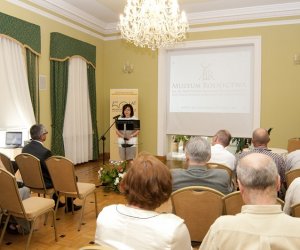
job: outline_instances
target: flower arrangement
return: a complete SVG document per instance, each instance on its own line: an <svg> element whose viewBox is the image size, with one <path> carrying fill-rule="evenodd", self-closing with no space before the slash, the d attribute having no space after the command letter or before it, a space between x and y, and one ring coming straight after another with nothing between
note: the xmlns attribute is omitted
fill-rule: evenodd
<svg viewBox="0 0 300 250"><path fill-rule="evenodd" d="M99 179L103 186L104 186L116 192L120 192L119 188L119 184L122 179L123 178L126 171L127 163L127 161L110 161L108 165L105 165L98 170Z"/></svg>

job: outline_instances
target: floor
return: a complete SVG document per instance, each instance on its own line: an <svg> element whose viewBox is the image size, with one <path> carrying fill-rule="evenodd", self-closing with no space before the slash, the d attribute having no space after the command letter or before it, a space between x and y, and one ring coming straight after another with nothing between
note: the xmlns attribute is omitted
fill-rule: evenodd
<svg viewBox="0 0 300 250"><path fill-rule="evenodd" d="M84 223L81 228L81 231L77 231L78 224L81 210L74 212L74 216L72 213L65 213L64 208L59 208L57 214L57 225L58 241L55 243L54 231L51 225L51 218L48 218L48 222L46 226L43 225L43 219L39 220L36 227L31 240L30 247L31 250L41 250L45 249L54 250L65 250L78 249L83 246L93 244L96 225L96 216L93 195L87 197L87 201L83 219ZM97 197L98 211L101 211L103 207L112 204L125 204L126 201L123 195L113 192L109 192L100 185L98 178L98 170L103 164L95 161L79 165L76 166L76 174L78 177L80 182L86 182L95 183L97 187ZM27 239L27 235L11 235L6 233L2 244L1 249L6 250L24 250ZM172 210L170 201L168 201L156 210L160 212L171 212ZM183 162L167 162L170 168L179 167L183 166ZM75 203L79 205L81 202L76 200Z"/></svg>

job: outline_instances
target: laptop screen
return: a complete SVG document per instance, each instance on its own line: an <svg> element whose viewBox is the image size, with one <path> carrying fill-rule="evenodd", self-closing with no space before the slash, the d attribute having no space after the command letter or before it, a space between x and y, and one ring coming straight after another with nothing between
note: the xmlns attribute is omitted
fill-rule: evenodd
<svg viewBox="0 0 300 250"><path fill-rule="evenodd" d="M10 145L21 146L22 144L22 132L6 132L6 145Z"/></svg>

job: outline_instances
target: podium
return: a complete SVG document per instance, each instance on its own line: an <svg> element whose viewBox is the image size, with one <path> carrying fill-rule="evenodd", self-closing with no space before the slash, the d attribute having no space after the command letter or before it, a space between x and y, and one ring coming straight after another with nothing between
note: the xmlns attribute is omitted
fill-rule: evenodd
<svg viewBox="0 0 300 250"><path fill-rule="evenodd" d="M140 120L122 119L118 119L120 120L116 120L116 126L119 131L122 131L124 138L118 138L119 150L119 155L122 161L123 160L129 160L135 158L136 154L137 137L131 137L132 132L140 129Z"/></svg>

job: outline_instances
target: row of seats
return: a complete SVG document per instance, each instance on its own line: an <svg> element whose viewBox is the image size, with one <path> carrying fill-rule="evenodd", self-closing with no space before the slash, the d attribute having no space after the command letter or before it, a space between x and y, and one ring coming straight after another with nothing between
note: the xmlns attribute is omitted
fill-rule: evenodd
<svg viewBox="0 0 300 250"><path fill-rule="evenodd" d="M208 231L210 227L217 218L222 215L234 215L241 212L241 208L244 204L242 197L239 191L236 191L227 195L223 194L217 190L202 186L192 186L179 189L171 194L171 200L174 214L184 219L190 234L192 241L201 242ZM276 201L283 207L284 203L279 197Z"/></svg>
<svg viewBox="0 0 300 250"><path fill-rule="evenodd" d="M31 223L31 230L27 242L26 249L28 249L34 226L34 223L38 217L49 212L53 212L53 222L55 234L55 238L57 241L57 236L55 222L55 217L59 202L56 203L55 212L53 208L55 205L54 200L46 198L46 195L51 196L55 191L59 199L63 195L67 200L67 197L76 198L83 200L83 204L78 227L78 232L81 228L86 198L89 194L94 194L96 218L98 214L96 191L95 184L87 183L77 182L75 173L74 164L69 160L64 157L58 156L52 156L45 161L50 174L54 188L50 189L46 189L43 177L39 159L30 154L22 153L15 158L17 164L25 186L27 186L33 193L38 193L39 197L30 197L29 199L21 200L18 190L16 179L12 171L12 164L9 158L2 154L0 156L3 163L8 171L4 170L0 170L0 190L6 190L0 192L0 198L1 218L3 214L8 215L1 235L0 244L1 245L10 216L13 216L25 219ZM41 193L44 197L40 197Z"/></svg>

